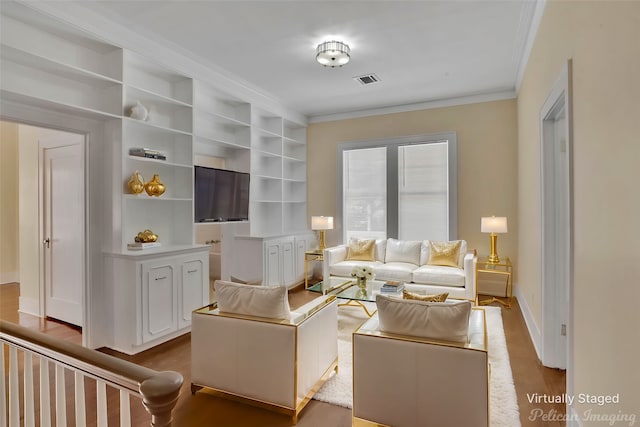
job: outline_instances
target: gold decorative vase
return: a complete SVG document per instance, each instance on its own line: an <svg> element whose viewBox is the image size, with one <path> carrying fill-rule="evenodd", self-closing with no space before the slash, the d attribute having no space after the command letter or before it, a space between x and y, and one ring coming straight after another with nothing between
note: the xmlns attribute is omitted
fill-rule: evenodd
<svg viewBox="0 0 640 427"><path fill-rule="evenodd" d="M158 236L149 229L147 229L143 231L138 233L134 239L135 242L147 243L151 242L155 242L158 240Z"/></svg>
<svg viewBox="0 0 640 427"><path fill-rule="evenodd" d="M135 171L128 182L128 186L130 190L133 194L139 194L143 192L144 190L145 184L144 186L144 181L139 171Z"/></svg>
<svg viewBox="0 0 640 427"><path fill-rule="evenodd" d="M356 280L356 285L361 289L366 289L366 278L364 277L357 277Z"/></svg>
<svg viewBox="0 0 640 427"><path fill-rule="evenodd" d="M143 186L146 192L149 196L154 196L158 197L164 193L166 189L165 185L160 181L158 174L154 174L153 178Z"/></svg>

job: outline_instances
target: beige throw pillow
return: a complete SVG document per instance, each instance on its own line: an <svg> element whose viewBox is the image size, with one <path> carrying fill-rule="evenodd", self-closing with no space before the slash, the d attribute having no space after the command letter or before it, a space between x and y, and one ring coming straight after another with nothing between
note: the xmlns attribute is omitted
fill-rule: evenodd
<svg viewBox="0 0 640 427"><path fill-rule="evenodd" d="M376 295L376 302L380 328L383 332L464 343L468 342L468 334L469 319L472 305L470 301L463 301L452 303L428 302L413 300L406 300L383 295Z"/></svg>
<svg viewBox="0 0 640 427"><path fill-rule="evenodd" d="M346 260L359 261L374 261L375 240L353 240L349 243L348 250Z"/></svg>
<svg viewBox="0 0 640 427"><path fill-rule="evenodd" d="M435 265L455 267L459 268L459 255L462 241L458 240L457 241L445 242L429 241L429 256L428 265Z"/></svg>
<svg viewBox="0 0 640 427"><path fill-rule="evenodd" d="M423 295L410 292L406 290L403 290L403 298L410 300L416 300L430 302L445 302L447 298L449 293L445 293L429 295Z"/></svg>
<svg viewBox="0 0 640 427"><path fill-rule="evenodd" d="M247 315L276 319L290 319L290 310L287 292L287 288L283 286L261 286L241 284L225 281L218 280L214 283L215 297L219 310L227 313Z"/></svg>

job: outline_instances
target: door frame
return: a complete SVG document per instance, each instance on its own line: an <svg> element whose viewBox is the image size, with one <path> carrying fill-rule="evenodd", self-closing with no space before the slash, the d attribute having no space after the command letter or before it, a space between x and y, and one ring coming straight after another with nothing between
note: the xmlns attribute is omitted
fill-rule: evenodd
<svg viewBox="0 0 640 427"><path fill-rule="evenodd" d="M9 101L2 99L0 103L0 120L10 121L15 123L81 134L85 135L85 220L86 234L85 251L84 324L82 332L82 345L91 348L103 347L110 342L112 333L109 315L106 311L102 269L102 253L101 240L110 236L101 231L109 227L102 215L103 191L93 191L93 177L101 177L104 172L104 160L107 153L103 143L104 139L104 119L75 113L67 108L51 104L44 106L34 106L20 100ZM104 182L99 180L100 189L103 190Z"/></svg>
<svg viewBox="0 0 640 427"><path fill-rule="evenodd" d="M46 317L46 253L44 248L46 207L45 200L45 149L58 148L76 144L64 144L43 142L40 138L38 141L38 167L39 233L40 248L39 253L39 310L41 317ZM87 292L87 246L86 242L87 230L87 172L86 168L87 140L86 135L77 132L61 131L70 134L79 135L81 139L80 146L82 163L81 167L83 180L82 235L82 252L83 256L82 263L82 275L84 284L82 288L81 302L82 308L82 329L87 323L87 300L86 296ZM36 126L42 129L51 130L49 127Z"/></svg>
<svg viewBox="0 0 640 427"><path fill-rule="evenodd" d="M573 207L573 153L572 96L572 62L568 59L540 110L539 122L541 142L540 146L541 184L541 241L542 345L541 356L543 365L567 370L567 393L572 394L572 383L574 353L573 334L573 238L574 234ZM566 175L567 205L567 226L564 230L551 212L555 212L557 205L554 199L555 193L554 189L558 182L555 178L555 167L556 155L547 145L556 141L554 127L549 121L554 115L559 105L563 105L566 117L564 135L566 139L566 159L561 168ZM558 258L567 263L567 284L561 289L556 288L553 281L547 278L557 276L556 266ZM566 253L559 254L551 236L561 233L566 236ZM563 320L566 319L566 344L563 350L558 328ZM558 304L558 291L565 294L567 305Z"/></svg>

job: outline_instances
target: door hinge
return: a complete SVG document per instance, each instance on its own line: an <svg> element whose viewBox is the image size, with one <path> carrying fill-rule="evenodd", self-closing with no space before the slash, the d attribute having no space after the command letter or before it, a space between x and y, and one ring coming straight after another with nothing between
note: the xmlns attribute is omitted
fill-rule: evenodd
<svg viewBox="0 0 640 427"><path fill-rule="evenodd" d="M561 336L566 336L567 334L567 329L566 324L562 324L561 327Z"/></svg>

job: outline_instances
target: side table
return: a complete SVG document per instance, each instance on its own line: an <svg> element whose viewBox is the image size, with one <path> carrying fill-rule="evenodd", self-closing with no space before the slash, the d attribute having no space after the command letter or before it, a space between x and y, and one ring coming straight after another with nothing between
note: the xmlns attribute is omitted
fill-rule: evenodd
<svg viewBox="0 0 640 427"><path fill-rule="evenodd" d="M323 262L324 260L323 252L319 250L314 250L310 251L306 251L304 257L304 273L305 285L305 289L308 289L308 263L311 261L318 261Z"/></svg>
<svg viewBox="0 0 640 427"><path fill-rule="evenodd" d="M497 263L493 263L486 260L478 260L476 268L476 305L487 305L496 302L501 304L507 308L511 308L513 295L512 282L513 267L510 259L507 257ZM478 295L491 295L489 299L480 300ZM485 279L485 289L481 290L483 279Z"/></svg>

